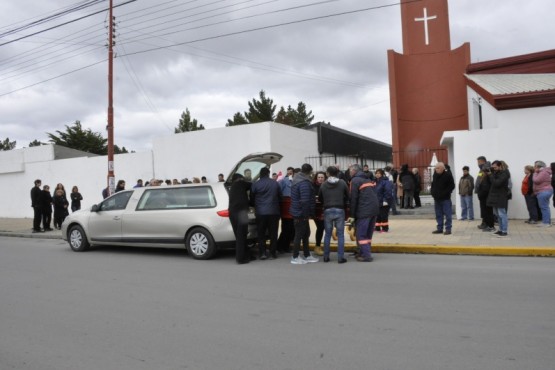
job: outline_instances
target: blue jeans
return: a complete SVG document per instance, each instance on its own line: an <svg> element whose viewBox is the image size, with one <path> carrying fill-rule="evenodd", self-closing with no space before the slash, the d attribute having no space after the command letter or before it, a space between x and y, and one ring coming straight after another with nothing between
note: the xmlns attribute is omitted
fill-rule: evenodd
<svg viewBox="0 0 555 370"><path fill-rule="evenodd" d="M435 200L434 202L435 212L437 224L437 230L443 231L445 225L445 230L451 230L452 226L452 203L450 199L445 200ZM443 222L445 217L445 223Z"/></svg>
<svg viewBox="0 0 555 370"><path fill-rule="evenodd" d="M498 218L499 226L500 231L506 233L507 233L508 228L508 224L507 209L505 208L498 208L494 207L493 209L494 213Z"/></svg>
<svg viewBox="0 0 555 370"><path fill-rule="evenodd" d="M473 196L471 195L460 195L461 205L462 210L461 215L461 219L464 220L468 219L473 221L474 217L473 202Z"/></svg>
<svg viewBox="0 0 555 370"><path fill-rule="evenodd" d="M345 213L344 209L336 208L329 208L324 210L324 228L325 232L324 241L324 256L329 258L330 250L330 241L332 234L334 223L337 230L338 245L337 252L339 261L343 258L344 254L344 241L345 219Z"/></svg>
<svg viewBox="0 0 555 370"><path fill-rule="evenodd" d="M549 202L550 199L553 194L553 189L549 190L543 191L537 194L538 203L542 213L542 223L545 224L551 224L551 215L550 211Z"/></svg>

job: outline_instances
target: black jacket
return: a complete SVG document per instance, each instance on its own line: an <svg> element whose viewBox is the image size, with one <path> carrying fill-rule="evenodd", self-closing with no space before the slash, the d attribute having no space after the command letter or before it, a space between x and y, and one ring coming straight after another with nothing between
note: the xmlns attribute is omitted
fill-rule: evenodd
<svg viewBox="0 0 555 370"><path fill-rule="evenodd" d="M344 209L348 201L349 196L349 192L347 184L342 180L334 177L330 177L320 186L318 196L319 200L323 205L324 209L333 208L337 208Z"/></svg>
<svg viewBox="0 0 555 370"><path fill-rule="evenodd" d="M455 188L454 180L452 175L450 171L445 170L441 175L434 171L433 178L431 189L431 194L434 200L440 201L447 200L451 198L451 194Z"/></svg>
<svg viewBox="0 0 555 370"><path fill-rule="evenodd" d="M350 217L359 218L367 218L377 216L379 213L379 206L375 188L376 188L376 183L368 179L364 172L360 171L351 179L350 190L351 195L350 200Z"/></svg>
<svg viewBox="0 0 555 370"><path fill-rule="evenodd" d="M251 187L251 183L242 179L241 179L232 183L232 184L229 190L229 203L228 208L230 212L235 212L249 209L249 201L248 192Z"/></svg>
<svg viewBox="0 0 555 370"><path fill-rule="evenodd" d="M491 207L500 208L507 208L508 204L509 195L509 191L508 184L509 186L510 173L506 170L499 171L494 171L491 175L491 186L487 200L486 205Z"/></svg>
<svg viewBox="0 0 555 370"><path fill-rule="evenodd" d="M32 204L31 206L34 207L38 207L40 206L39 202L39 198L41 193L41 189L39 187L35 186L31 189L30 193Z"/></svg>
<svg viewBox="0 0 555 370"><path fill-rule="evenodd" d="M47 213L51 213L52 211L52 204L53 200L51 195L49 191L45 190L42 190L39 196L39 204L43 212Z"/></svg>

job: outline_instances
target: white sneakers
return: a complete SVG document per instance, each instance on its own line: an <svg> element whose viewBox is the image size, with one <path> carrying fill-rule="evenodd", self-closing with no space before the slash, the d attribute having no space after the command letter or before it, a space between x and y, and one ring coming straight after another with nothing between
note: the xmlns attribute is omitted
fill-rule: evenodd
<svg viewBox="0 0 555 370"><path fill-rule="evenodd" d="M291 264L297 264L302 265L300 264L314 263L319 261L319 259L314 257L311 255L310 255L307 257L305 257L300 255L296 258L291 257Z"/></svg>
<svg viewBox="0 0 555 370"><path fill-rule="evenodd" d="M291 257L291 264L299 264L297 265L307 264L308 262L300 256L296 257L298 258Z"/></svg>
<svg viewBox="0 0 555 370"><path fill-rule="evenodd" d="M319 262L319 258L316 258L311 255L307 256L309 257L303 257L307 263L312 263Z"/></svg>

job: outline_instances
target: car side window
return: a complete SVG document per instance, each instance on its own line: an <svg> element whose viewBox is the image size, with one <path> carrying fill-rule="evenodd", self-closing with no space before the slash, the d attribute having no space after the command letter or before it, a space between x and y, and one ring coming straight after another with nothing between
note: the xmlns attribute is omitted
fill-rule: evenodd
<svg viewBox="0 0 555 370"><path fill-rule="evenodd" d="M103 201L100 206L99 211L104 211L121 210L125 209L130 198L133 192L134 191L126 191L117 193L111 197Z"/></svg>
<svg viewBox="0 0 555 370"><path fill-rule="evenodd" d="M137 210L150 210L173 209L202 208L210 208L216 206L215 196L210 186L202 186L198 187L186 187L174 188L168 187L145 190L137 206Z"/></svg>

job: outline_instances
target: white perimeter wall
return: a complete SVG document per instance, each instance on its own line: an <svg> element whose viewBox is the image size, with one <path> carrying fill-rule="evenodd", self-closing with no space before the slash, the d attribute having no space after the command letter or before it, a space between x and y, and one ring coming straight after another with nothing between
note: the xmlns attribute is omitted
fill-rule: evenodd
<svg viewBox="0 0 555 370"><path fill-rule="evenodd" d="M161 179L179 179L206 176L209 182L217 181L217 175L222 172L226 177L239 160L250 153L259 152L276 152L284 155L283 160L273 166L272 172L285 171L288 166L300 167L307 157L317 155L317 136L315 132L293 128L281 124L269 123L260 123L170 135L154 140L152 151L115 155L114 159L116 180L122 179L126 181L126 187L131 188L139 178L147 181L154 177ZM33 212L29 195L35 179L41 179L43 184L49 184L52 191L58 183L62 183L69 193L73 185L77 185L83 197L82 207L86 208L102 200L101 193L107 182L107 156L88 157L54 160L54 149L52 145L43 146L0 152L0 191L3 195L0 210L0 217L18 218L23 217L32 218Z"/></svg>
<svg viewBox="0 0 555 370"><path fill-rule="evenodd" d="M528 215L524 199L520 190L524 174L523 169L525 165L532 165L537 160L542 160L548 164L555 161L555 151L552 140L555 136L555 106L498 111L482 99L482 108L483 130L459 131L453 131L445 132L442 138L442 144L448 146L449 156L452 160L451 165L457 187L455 199L456 203L457 217L461 215L460 200L458 193L458 182L462 174L462 167L466 165L470 166L470 173L475 179L478 172L476 157L483 155L490 161L497 160L503 160L508 164L513 184L513 198L509 203L508 218L527 219ZM475 194L474 199L475 219L480 217L478 200ZM469 94L473 94L477 98L477 94L470 90ZM472 122L470 127L475 127Z"/></svg>

